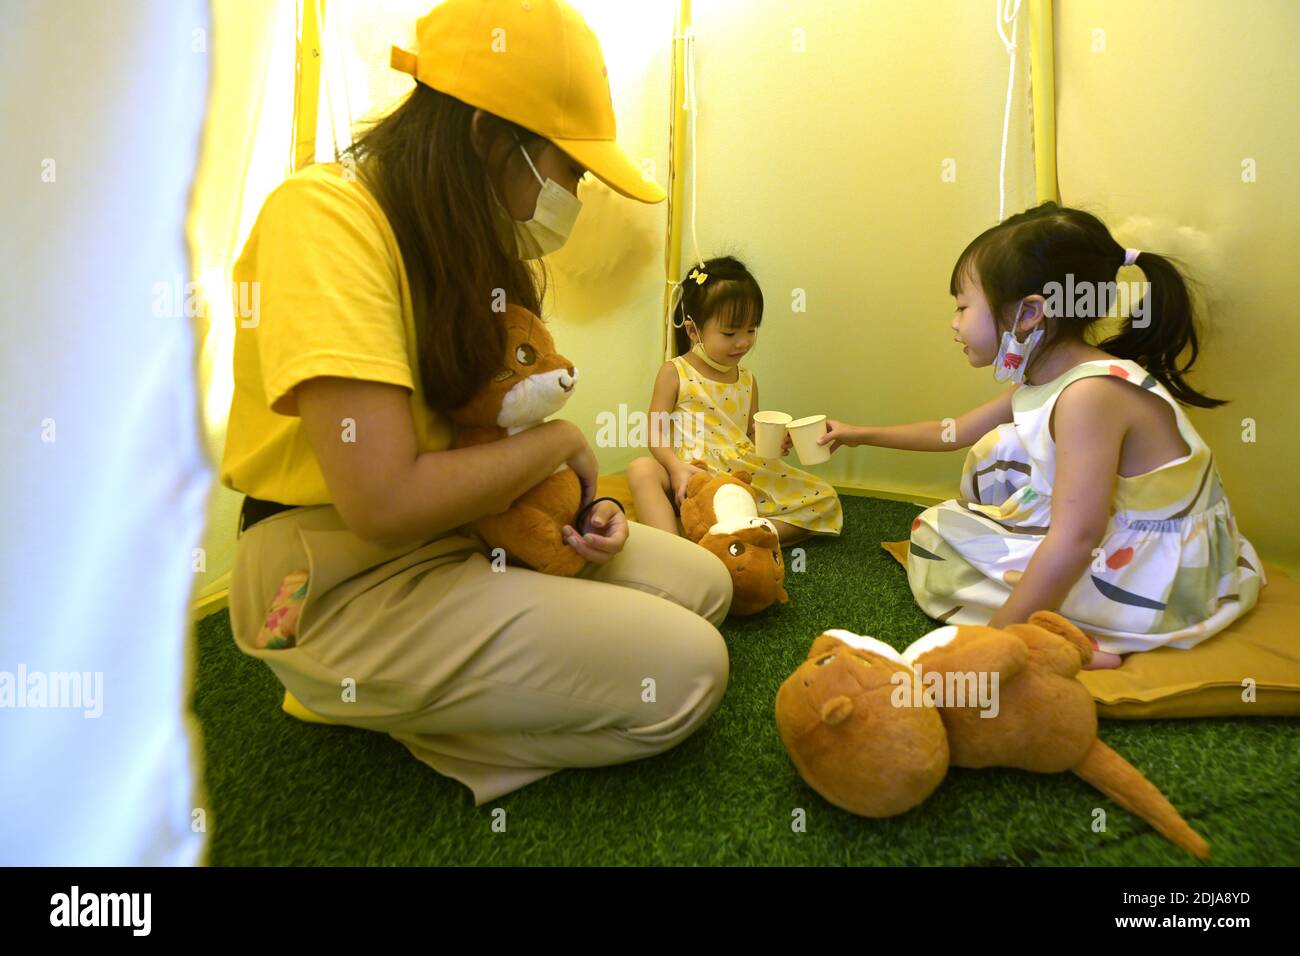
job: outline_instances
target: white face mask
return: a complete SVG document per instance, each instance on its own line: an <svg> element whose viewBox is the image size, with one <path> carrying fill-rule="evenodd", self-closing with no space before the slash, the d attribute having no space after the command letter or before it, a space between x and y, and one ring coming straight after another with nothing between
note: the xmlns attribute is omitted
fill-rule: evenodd
<svg viewBox="0 0 1300 956"><path fill-rule="evenodd" d="M1012 330L1003 333L1000 348L994 363L994 380L1020 383L1023 379L1030 355L1044 334L1041 327L1032 332L1024 343L1020 343L1015 337L1014 333L1024 305L1023 300L1018 307Z"/></svg>
<svg viewBox="0 0 1300 956"><path fill-rule="evenodd" d="M542 185L533 217L526 221L516 221L509 217L514 227L517 255L522 259L536 259L555 251L564 245L571 232L582 206L581 200L550 178L543 181L526 150L520 143L520 148L535 176ZM498 199L496 204L504 214L510 216Z"/></svg>
<svg viewBox="0 0 1300 956"><path fill-rule="evenodd" d="M694 343L691 350L696 355L706 364L722 374L738 366L725 365L715 362L708 354L699 336L698 328L692 319L685 320L691 322L691 327L696 330L697 339ZM752 345L746 353L747 357L753 354L757 345Z"/></svg>

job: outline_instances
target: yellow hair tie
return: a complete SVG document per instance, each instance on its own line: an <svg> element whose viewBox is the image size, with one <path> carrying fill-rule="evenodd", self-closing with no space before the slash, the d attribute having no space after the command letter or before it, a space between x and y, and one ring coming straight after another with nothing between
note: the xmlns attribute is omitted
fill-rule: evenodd
<svg viewBox="0 0 1300 956"><path fill-rule="evenodd" d="M687 277L696 280L698 284L702 285L708 277L708 274L700 271L699 269L696 269Z"/></svg>

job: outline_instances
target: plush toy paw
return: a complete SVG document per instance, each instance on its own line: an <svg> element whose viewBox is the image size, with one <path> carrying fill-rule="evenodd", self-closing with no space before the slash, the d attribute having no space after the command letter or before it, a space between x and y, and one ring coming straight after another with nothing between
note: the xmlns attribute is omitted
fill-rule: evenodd
<svg viewBox="0 0 1300 956"><path fill-rule="evenodd" d="M582 570L587 560L563 541L562 527L574 519L581 499L581 488L575 472L566 467L527 491L505 512L479 519L478 530L489 546L502 548L512 563L519 563L543 573L561 576L574 576Z"/></svg>

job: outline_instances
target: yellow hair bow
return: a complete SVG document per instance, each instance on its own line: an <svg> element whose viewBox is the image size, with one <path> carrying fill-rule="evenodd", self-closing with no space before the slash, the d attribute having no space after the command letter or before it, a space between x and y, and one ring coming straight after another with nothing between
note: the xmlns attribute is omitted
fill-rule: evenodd
<svg viewBox="0 0 1300 956"><path fill-rule="evenodd" d="M695 269L689 274L688 278L695 279L698 284L702 285L708 277L708 274L697 269Z"/></svg>

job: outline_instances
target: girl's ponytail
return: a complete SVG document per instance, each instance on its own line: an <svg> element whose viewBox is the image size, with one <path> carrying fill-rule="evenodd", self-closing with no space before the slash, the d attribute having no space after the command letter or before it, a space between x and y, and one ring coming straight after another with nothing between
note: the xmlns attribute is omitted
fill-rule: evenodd
<svg viewBox="0 0 1300 956"><path fill-rule="evenodd" d="M1210 409L1225 404L1225 400L1212 398L1192 388L1183 377L1197 359L1199 348L1191 298L1184 278L1171 260L1155 253L1142 251L1135 262L1146 276L1149 287L1144 297L1146 301L1135 305L1122 331L1097 346L1120 358L1132 360L1145 368L1181 403ZM1190 352L1185 363L1178 365L1179 356L1190 347ZM1135 323L1133 315L1141 315L1140 324Z"/></svg>
<svg viewBox="0 0 1300 956"><path fill-rule="evenodd" d="M1016 303L1027 295L1054 295L1053 289L1088 288L1096 290L1093 303L1100 306L1103 290L1117 290L1117 273L1130 260L1128 251L1114 239L1103 222L1089 212L1047 201L985 230L965 247L954 266L950 280L950 292L957 296L969 271L977 277L999 333L1012 327ZM1129 317L1120 331L1096 347L1145 367L1177 402L1211 409L1226 403L1198 392L1184 378L1199 355L1199 345L1188 282L1170 258L1144 251L1133 261L1146 275L1143 298L1130 306ZM1068 307L1053 318L1055 327L1043 349L1050 349L1054 340L1065 337L1086 341L1086 332L1107 314L1105 308L1089 308L1080 313ZM1190 348L1186 363L1179 364L1180 355Z"/></svg>

